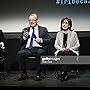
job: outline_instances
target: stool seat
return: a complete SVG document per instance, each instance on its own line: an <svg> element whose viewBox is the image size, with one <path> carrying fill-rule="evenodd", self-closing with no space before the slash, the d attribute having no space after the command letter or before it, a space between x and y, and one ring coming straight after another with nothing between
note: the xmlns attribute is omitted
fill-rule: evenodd
<svg viewBox="0 0 90 90"><path fill-rule="evenodd" d="M36 59L36 57L34 56L31 56L27 57L27 59Z"/></svg>

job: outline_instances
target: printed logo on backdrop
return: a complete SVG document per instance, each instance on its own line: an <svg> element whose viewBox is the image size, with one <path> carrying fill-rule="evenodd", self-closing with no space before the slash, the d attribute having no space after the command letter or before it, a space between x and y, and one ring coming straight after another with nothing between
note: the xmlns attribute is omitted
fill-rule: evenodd
<svg viewBox="0 0 90 90"><path fill-rule="evenodd" d="M55 3L58 5L67 5L80 4L84 4L82 5L86 4L90 4L90 0L55 0Z"/></svg>

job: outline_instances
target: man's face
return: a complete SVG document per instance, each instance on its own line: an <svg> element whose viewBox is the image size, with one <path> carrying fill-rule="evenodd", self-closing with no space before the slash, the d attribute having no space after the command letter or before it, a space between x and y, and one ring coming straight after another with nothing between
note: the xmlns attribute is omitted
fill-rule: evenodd
<svg viewBox="0 0 90 90"><path fill-rule="evenodd" d="M32 27L35 27L37 24L37 17L35 16L29 16L28 21L29 21L29 25Z"/></svg>
<svg viewBox="0 0 90 90"><path fill-rule="evenodd" d="M65 19L62 23L62 29L64 30L68 30L68 29L70 26L67 19Z"/></svg>

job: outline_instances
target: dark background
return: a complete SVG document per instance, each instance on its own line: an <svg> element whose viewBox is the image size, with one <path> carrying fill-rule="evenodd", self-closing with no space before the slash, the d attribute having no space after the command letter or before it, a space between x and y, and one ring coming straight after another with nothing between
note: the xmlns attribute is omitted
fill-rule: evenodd
<svg viewBox="0 0 90 90"><path fill-rule="evenodd" d="M7 51L6 56L6 69L7 71L12 70L18 70L17 54L17 52L20 48L19 40L21 33L4 33L5 39L6 39L5 43L6 47L6 53ZM77 31L79 38L80 42L80 46L81 45L79 49L80 55L81 56L90 56L90 32L88 31ZM54 55L54 52L57 50L54 48L54 44L56 35L57 32L49 32L49 33L51 37L51 43L48 47L48 55ZM81 65L83 64L80 65L81 69L86 68L90 68L90 62L87 63L89 64ZM36 64L32 63L28 63L29 69L36 68ZM84 67L81 67L82 66Z"/></svg>

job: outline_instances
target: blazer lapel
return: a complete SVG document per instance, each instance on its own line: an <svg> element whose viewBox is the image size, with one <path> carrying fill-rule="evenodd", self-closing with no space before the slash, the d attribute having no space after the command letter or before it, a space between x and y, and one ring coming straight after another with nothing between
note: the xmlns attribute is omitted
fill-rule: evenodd
<svg viewBox="0 0 90 90"><path fill-rule="evenodd" d="M29 32L30 31L30 27L27 27L25 30Z"/></svg>
<svg viewBox="0 0 90 90"><path fill-rule="evenodd" d="M43 36L42 35L42 31L40 27L41 26L38 26L38 29L39 37Z"/></svg>

